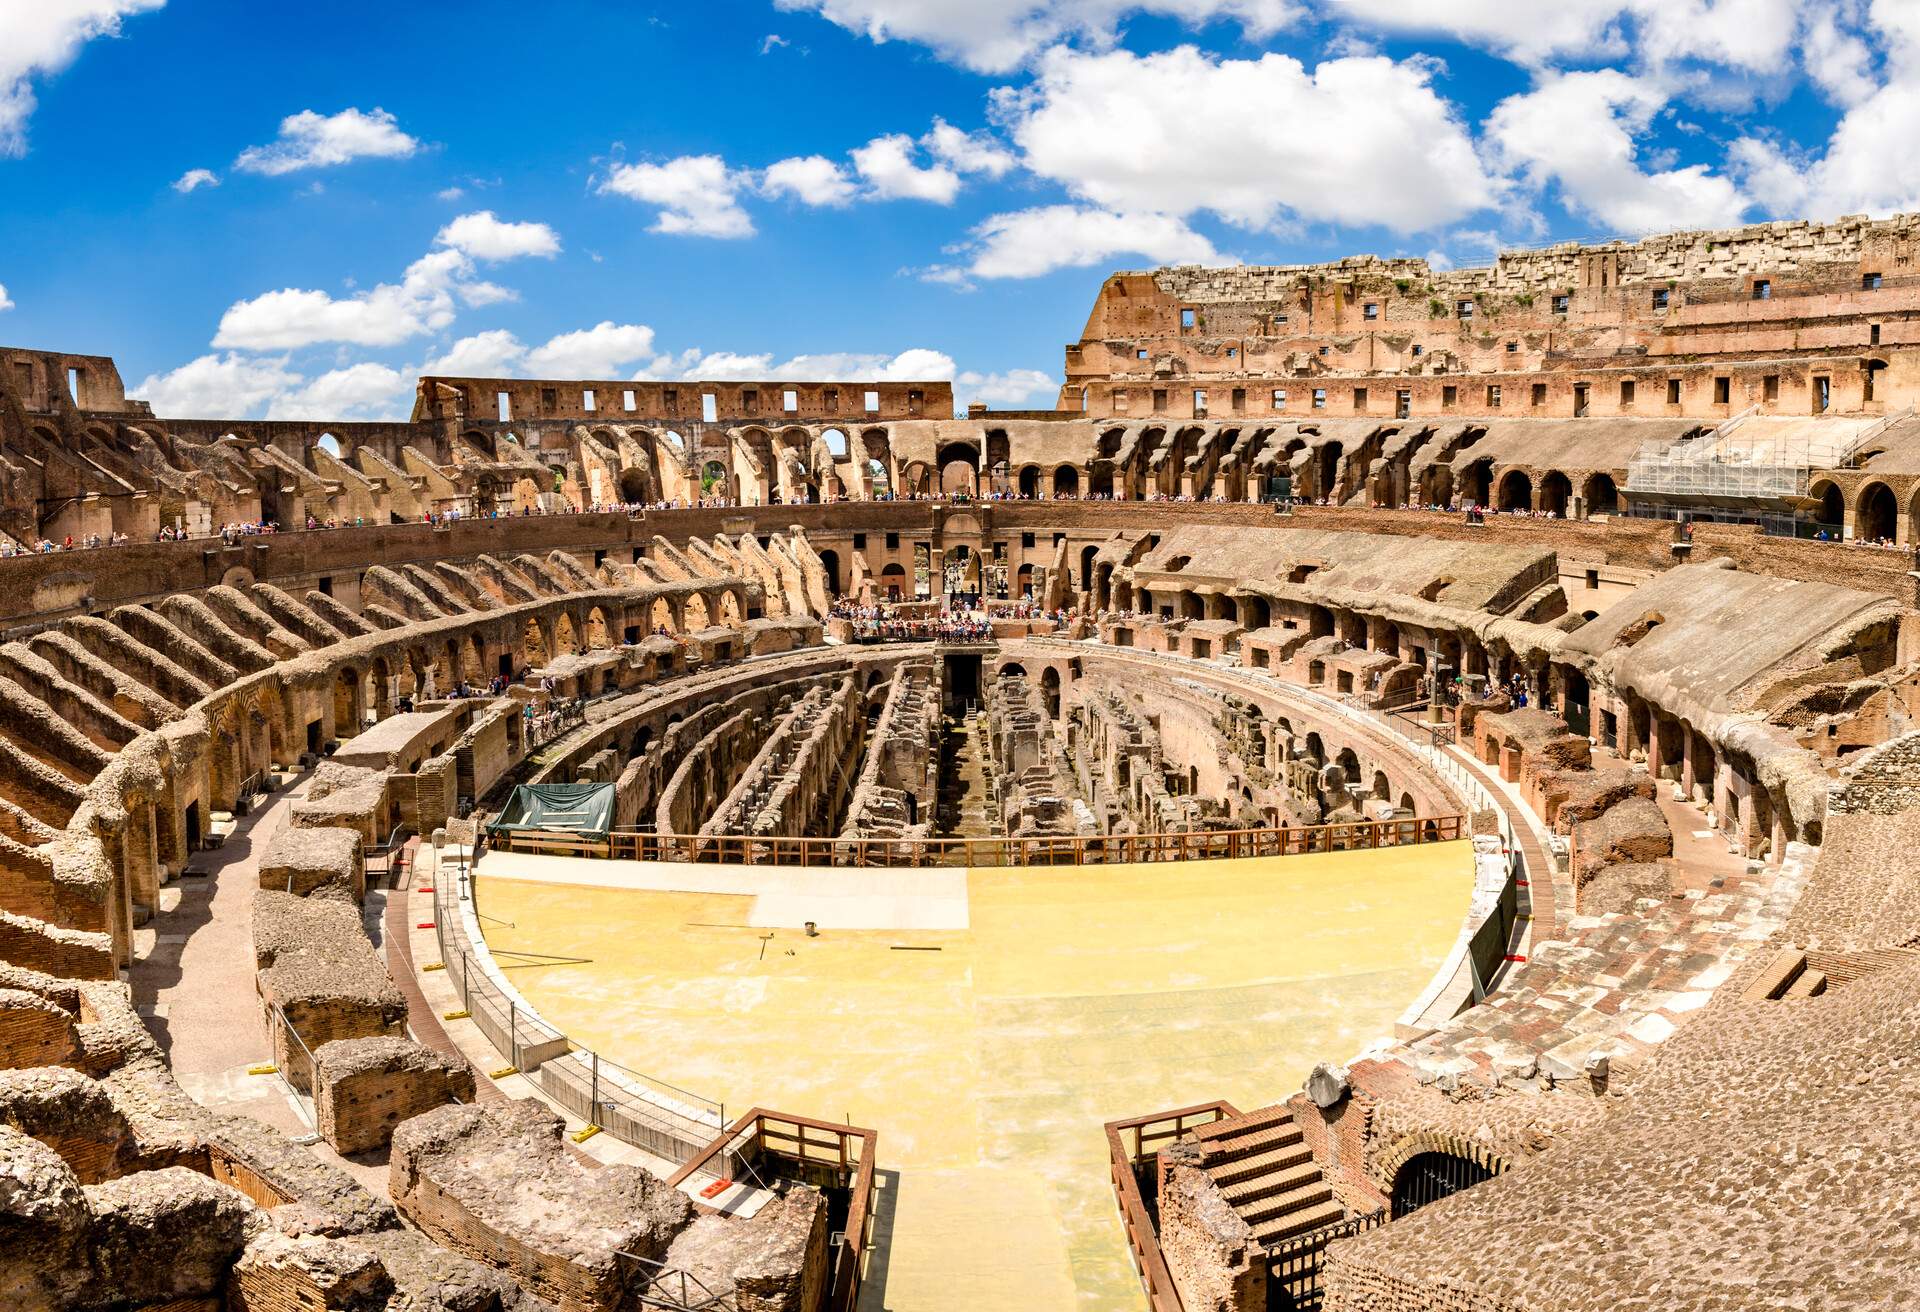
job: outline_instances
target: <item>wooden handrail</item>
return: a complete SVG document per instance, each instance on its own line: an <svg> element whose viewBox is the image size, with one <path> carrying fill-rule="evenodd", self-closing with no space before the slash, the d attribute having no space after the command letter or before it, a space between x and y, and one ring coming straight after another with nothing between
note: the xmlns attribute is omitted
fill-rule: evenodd
<svg viewBox="0 0 1920 1312"><path fill-rule="evenodd" d="M1148 1128L1171 1124L1172 1128L1153 1139L1176 1139L1190 1128L1239 1115L1233 1104L1218 1101L1106 1123L1104 1127L1109 1145L1110 1175L1129 1244L1135 1254L1139 1275L1152 1312L1183 1312L1183 1304L1167 1266L1153 1221L1148 1212L1133 1169L1138 1158L1148 1154L1128 1151L1124 1136L1129 1130L1135 1133L1136 1149L1146 1141Z"/></svg>
<svg viewBox="0 0 1920 1312"><path fill-rule="evenodd" d="M667 1184L676 1187L696 1175L750 1132L754 1142L777 1154L802 1162L821 1162L807 1154L808 1147L836 1147L841 1171L851 1170L849 1210L844 1226L841 1253L833 1264L828 1304L832 1312L852 1312L858 1300L875 1175L877 1131L756 1106L741 1115L673 1174ZM769 1133L769 1126L794 1128L792 1134ZM768 1140L791 1142L793 1151L783 1151ZM820 1138L810 1138L807 1131L819 1132ZM848 1151L857 1142L857 1152Z"/></svg>
<svg viewBox="0 0 1920 1312"><path fill-rule="evenodd" d="M1111 864L1281 856L1452 841L1469 835L1464 814L1305 826L1144 834L953 838L832 838L773 835L664 834L628 829L612 830L604 840L573 833L541 831L505 832L489 840L495 850L602 858L813 867L860 866L940 866L971 867Z"/></svg>

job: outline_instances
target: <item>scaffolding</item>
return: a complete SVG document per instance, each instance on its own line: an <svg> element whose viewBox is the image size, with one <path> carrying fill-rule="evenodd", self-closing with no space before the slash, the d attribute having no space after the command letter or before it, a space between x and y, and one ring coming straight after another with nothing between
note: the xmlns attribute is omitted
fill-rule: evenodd
<svg viewBox="0 0 1920 1312"><path fill-rule="evenodd" d="M1778 509L1806 501L1813 471L1846 467L1881 432L1912 415L1911 409L1881 419L1756 417L1757 407L1736 415L1715 429L1671 443L1645 443L1629 461L1626 492L1641 499L1698 502L1735 510L1743 506Z"/></svg>

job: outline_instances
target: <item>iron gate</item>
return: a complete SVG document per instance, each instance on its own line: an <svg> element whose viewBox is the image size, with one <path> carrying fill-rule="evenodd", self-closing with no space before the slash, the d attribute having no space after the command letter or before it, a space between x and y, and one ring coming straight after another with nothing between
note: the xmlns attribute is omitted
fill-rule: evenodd
<svg viewBox="0 0 1920 1312"><path fill-rule="evenodd" d="M1491 1178L1494 1172L1467 1158L1444 1152L1427 1152L1415 1155L1402 1166L1395 1178L1391 1202L1391 1216L1397 1220L1420 1208Z"/></svg>

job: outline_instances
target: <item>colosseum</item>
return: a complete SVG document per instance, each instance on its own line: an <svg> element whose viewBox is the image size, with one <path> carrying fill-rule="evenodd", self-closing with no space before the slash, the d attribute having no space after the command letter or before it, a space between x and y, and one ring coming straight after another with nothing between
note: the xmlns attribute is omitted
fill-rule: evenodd
<svg viewBox="0 0 1920 1312"><path fill-rule="evenodd" d="M564 1312L1147 1308L1150 1312L1891 1309L1920 1305L1911 1110L1920 1096L1920 727L1920 216L1761 226L1504 254L1491 267L1439 271L1416 259L1116 273L1100 284L1054 411L991 411L939 381L683 382L422 377L406 423L170 419L126 392L110 356L0 348L0 1305L25 1312Z"/></svg>

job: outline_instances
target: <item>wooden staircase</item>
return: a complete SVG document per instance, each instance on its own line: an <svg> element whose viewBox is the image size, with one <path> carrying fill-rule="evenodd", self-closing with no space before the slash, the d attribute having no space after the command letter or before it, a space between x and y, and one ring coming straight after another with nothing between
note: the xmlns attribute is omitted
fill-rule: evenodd
<svg viewBox="0 0 1920 1312"><path fill-rule="evenodd" d="M1276 1105L1212 1123L1192 1133L1203 1152L1202 1166L1229 1204L1240 1214L1261 1246L1269 1246L1345 1219L1345 1211L1336 1201L1289 1110Z"/></svg>

